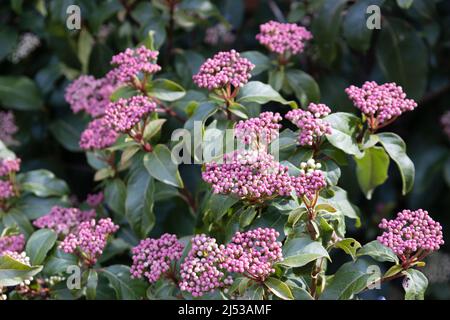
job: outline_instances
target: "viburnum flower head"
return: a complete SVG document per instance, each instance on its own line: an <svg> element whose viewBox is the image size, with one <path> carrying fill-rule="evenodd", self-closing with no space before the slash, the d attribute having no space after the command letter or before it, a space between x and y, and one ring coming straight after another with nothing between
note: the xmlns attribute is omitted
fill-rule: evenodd
<svg viewBox="0 0 450 320"><path fill-rule="evenodd" d="M299 144L303 146L312 146L320 142L320 139L327 134L331 134L331 125L323 119L321 119L331 113L330 108L324 104L320 104L310 103L307 110L295 109L288 112L285 117L300 129L299 138Z"/></svg>
<svg viewBox="0 0 450 320"><path fill-rule="evenodd" d="M14 186L10 181L8 181L0 180L0 200L3 199L7 199L12 197L15 195Z"/></svg>
<svg viewBox="0 0 450 320"><path fill-rule="evenodd" d="M279 234L275 229L269 228L260 228L241 233L237 232L233 237L231 241L226 247L224 255L225 259L222 267L233 273L240 273L257 280L264 281L270 274L275 273L274 264L282 260L282 246L281 242L277 241Z"/></svg>
<svg viewBox="0 0 450 320"><path fill-rule="evenodd" d="M104 78L96 79L92 76L88 75L82 75L74 81L66 88L65 95L65 99L70 105L74 113L84 111L93 117L97 117L103 115L106 108L110 100L110 97L116 87L109 78Z"/></svg>
<svg viewBox="0 0 450 320"><path fill-rule="evenodd" d="M317 195L319 191L326 187L327 183L322 170L321 172L321 163L316 163L314 159L311 159L306 162L302 162L300 165L300 174L297 176L291 176L291 182L292 186L298 196L305 197L310 201L314 200Z"/></svg>
<svg viewBox="0 0 450 320"><path fill-rule="evenodd" d="M107 106L105 119L106 123L117 131L123 133L127 132L135 126L142 119L148 114L156 110L156 103L144 96L134 96L127 99L122 98L115 102L112 102Z"/></svg>
<svg viewBox="0 0 450 320"><path fill-rule="evenodd" d="M22 252L25 246L25 238L23 234L19 234L17 235L8 235L1 237L0 238L0 255L1 255L5 252L9 251L16 252Z"/></svg>
<svg viewBox="0 0 450 320"><path fill-rule="evenodd" d="M79 251L84 258L84 262L89 265L94 265L99 257L101 256L107 243L108 237L119 229L119 226L115 225L109 217L104 219L100 219L97 223L94 219L87 221L81 222L77 229L72 233L69 234L61 243L59 247L66 253L73 253Z"/></svg>
<svg viewBox="0 0 450 320"><path fill-rule="evenodd" d="M235 127L235 134L238 139L243 143L247 145L267 145L274 140L279 137L279 130L283 127L279 123L282 119L279 113L267 112L263 112L257 118L253 118L246 120L242 120L237 123Z"/></svg>
<svg viewBox="0 0 450 320"><path fill-rule="evenodd" d="M148 238L140 241L139 245L132 249L132 254L133 264L130 271L133 278L147 278L150 283L156 282L159 278L170 270L172 262L180 259L181 258L184 247L177 239L176 235L166 233L157 239Z"/></svg>
<svg viewBox="0 0 450 320"><path fill-rule="evenodd" d="M380 85L373 81L363 83L361 88L354 86L353 85L346 89L347 94L354 104L368 119L368 124L371 129L374 130L378 129L390 123L404 112L413 110L417 107L417 103L411 99L407 99L405 94L401 86L396 85L396 83L385 83Z"/></svg>
<svg viewBox="0 0 450 320"><path fill-rule="evenodd" d="M305 42L312 39L312 34L305 28L294 23L282 23L274 21L270 21L261 25L260 26L260 33L255 37L259 42L273 52L281 55L292 54L298 54L304 51Z"/></svg>
<svg viewBox="0 0 450 320"><path fill-rule="evenodd" d="M191 240L192 247L184 261L181 265L181 276L180 289L183 291L188 291L195 297L199 297L218 288L223 287L232 283L231 277L226 277L223 271L220 267L225 258L223 254L225 247L222 245L219 246L214 238L209 237L204 234L194 236Z"/></svg>
<svg viewBox="0 0 450 320"><path fill-rule="evenodd" d="M20 170L21 159L20 158L17 158L13 159L0 159L0 176L6 176L10 174L10 173L17 172Z"/></svg>
<svg viewBox="0 0 450 320"><path fill-rule="evenodd" d="M202 177L205 182L212 184L213 192L221 194L233 194L239 197L252 202L256 201L260 202L275 196L287 196L291 193L290 177L288 173L288 168L275 161L273 156L260 150L238 150L228 154L225 154L223 163L219 164L215 162L207 163L203 172Z"/></svg>
<svg viewBox="0 0 450 320"><path fill-rule="evenodd" d="M4 251L6 252L1 253L0 256L8 256L13 259L20 262L21 263L26 265L31 266L30 262L30 258L26 255L26 252Z"/></svg>
<svg viewBox="0 0 450 320"><path fill-rule="evenodd" d="M391 249L404 260L403 257L407 258L411 255L418 251L422 251L426 253L433 251L437 251L444 243L442 229L441 225L430 217L427 211L420 209L414 211L408 210L404 210L398 213L396 218L392 220L383 219L379 225L381 229L385 230L382 235L377 238L378 241Z"/></svg>
<svg viewBox="0 0 450 320"><path fill-rule="evenodd" d="M133 82L135 78L143 74L153 74L161 70L161 67L156 63L159 53L158 51L153 51L143 46L135 49L128 48L124 51L112 57L111 64L116 66L115 69L111 70L107 77L113 79L117 82L122 83L129 82Z"/></svg>
<svg viewBox="0 0 450 320"><path fill-rule="evenodd" d="M95 218L96 212L93 210L83 211L77 208L67 208L58 206L54 206L47 215L42 216L33 222L34 226L38 228L46 228L54 230L57 234L66 235L75 230L82 222L91 220L91 219Z"/></svg>
<svg viewBox="0 0 450 320"><path fill-rule="evenodd" d="M110 122L108 122L104 116L99 118L95 119L89 123L86 129L82 132L79 143L80 147L84 150L98 150L103 149L109 147L115 143L119 135L111 126Z"/></svg>
<svg viewBox="0 0 450 320"><path fill-rule="evenodd" d="M14 114L10 111L0 111L0 140L6 145L13 145L17 143L13 137L14 134L18 131L18 127L16 126Z"/></svg>
<svg viewBox="0 0 450 320"><path fill-rule="evenodd" d="M201 88L206 88L209 90L219 89L230 85L236 88L244 86L249 80L251 76L251 72L255 66L247 59L243 57L235 50L224 52L220 52L208 59L202 64L198 73L193 76L193 81Z"/></svg>

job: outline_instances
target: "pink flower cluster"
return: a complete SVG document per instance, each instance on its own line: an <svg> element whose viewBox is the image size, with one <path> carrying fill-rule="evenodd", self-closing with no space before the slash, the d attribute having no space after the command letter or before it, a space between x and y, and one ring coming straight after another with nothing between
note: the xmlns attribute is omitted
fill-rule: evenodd
<svg viewBox="0 0 450 320"><path fill-rule="evenodd" d="M249 277L256 280L263 281L271 274L276 271L273 267L274 263L282 260L282 243L277 241L279 234L275 229L269 228L259 228L242 233L238 231L233 237L230 243L226 247L224 253L225 259L222 265L228 272L244 274Z"/></svg>
<svg viewBox="0 0 450 320"><path fill-rule="evenodd" d="M99 192L95 194L88 194L87 197L86 201L88 205L92 208L96 208L98 206L102 203L104 199L104 195L103 192Z"/></svg>
<svg viewBox="0 0 450 320"><path fill-rule="evenodd" d="M450 140L450 111L447 111L441 118L441 123L443 127L444 131L444 132Z"/></svg>
<svg viewBox="0 0 450 320"><path fill-rule="evenodd" d="M311 159L306 162L302 162L300 165L301 170L299 176L293 176L291 180L291 184L297 195L301 197L305 197L309 201L313 201L320 190L326 187L326 180L322 170L318 170L322 167L320 163L315 163L314 159Z"/></svg>
<svg viewBox="0 0 450 320"><path fill-rule="evenodd" d="M233 50L226 52L219 52L212 58L207 59L201 66L199 72L193 76L193 81L201 88L206 88L209 90L223 88L228 85L232 85L236 88L244 86L249 80L251 76L251 72L255 65L251 63L248 59L241 57L237 51Z"/></svg>
<svg viewBox="0 0 450 320"><path fill-rule="evenodd" d="M106 113L105 120L107 124L119 132L126 132L133 128L144 116L156 110L156 103L152 101L148 98L143 96L134 96L126 100L122 98L115 102L111 102L106 109Z"/></svg>
<svg viewBox="0 0 450 320"><path fill-rule="evenodd" d="M89 265L94 265L99 257L102 253L107 243L108 237L119 229L119 226L115 225L109 217L104 219L100 219L97 223L94 219L87 221L81 222L76 231L68 235L61 243L59 247L66 253L75 253L78 249L85 260L84 262Z"/></svg>
<svg viewBox="0 0 450 320"><path fill-rule="evenodd" d="M250 150L240 150L224 155L224 163L220 164L215 162L207 163L203 172L202 177L205 182L212 184L213 192L223 194L234 194L249 201L263 200L277 195L286 196L290 194L291 188L291 178L288 173L288 168L275 161L274 157L266 152Z"/></svg>
<svg viewBox="0 0 450 320"><path fill-rule="evenodd" d="M13 159L4 159L0 160L0 176L5 176L11 174L9 173L18 172L20 169L21 159L17 158Z"/></svg>
<svg viewBox="0 0 450 320"><path fill-rule="evenodd" d="M56 206L54 206L48 214L37 219L32 223L38 228L48 228L53 230L59 234L66 235L75 230L82 222L91 220L91 219L95 218L96 213L94 210L82 211L77 208L67 208Z"/></svg>
<svg viewBox="0 0 450 320"><path fill-rule="evenodd" d="M375 130L388 124L406 111L412 111L417 107L417 103L411 99L407 99L402 87L397 85L394 83L387 83L380 85L373 81L369 82L365 82L361 88L352 85L345 90L347 94L354 104L368 119L368 123L371 129Z"/></svg>
<svg viewBox="0 0 450 320"><path fill-rule="evenodd" d="M331 134L331 125L324 120L322 118L328 115L331 111L329 107L324 104L320 104L310 103L307 110L295 109L288 112L285 117L300 129L299 140L299 144L303 146L312 146L320 142L321 137L327 134Z"/></svg>
<svg viewBox="0 0 450 320"><path fill-rule="evenodd" d="M0 200L5 199L7 199L14 196L15 192L14 189L14 185L9 181L0 180Z"/></svg>
<svg viewBox="0 0 450 320"><path fill-rule="evenodd" d="M153 74L161 70L161 67L156 63L159 53L158 51L154 51L147 49L144 45L136 49L132 49L128 48L124 51L112 57L111 64L116 66L116 68L110 71L107 77L120 83L131 82L141 73L148 74Z"/></svg>
<svg viewBox="0 0 450 320"><path fill-rule="evenodd" d="M146 277L150 283L156 282L159 278L170 270L172 261L180 260L184 247L177 239L176 235L165 233L158 239L154 239L148 238L140 241L139 245L132 249L133 258L133 264L130 271L133 278L139 278Z"/></svg>
<svg viewBox="0 0 450 320"><path fill-rule="evenodd" d="M16 142L13 137L14 134L18 131L18 127L16 126L15 121L14 114L10 111L0 111L0 140L6 145L12 145L16 143Z"/></svg>
<svg viewBox="0 0 450 320"><path fill-rule="evenodd" d="M65 95L65 99L70 105L74 113L84 111L90 115L96 117L104 114L105 109L110 101L110 97L116 86L107 78L96 79L92 76L88 75L82 75L73 82L66 88Z"/></svg>
<svg viewBox="0 0 450 320"><path fill-rule="evenodd" d="M217 244L215 239L202 234L194 236L191 240L192 247L181 266L181 276L180 289L183 291L188 291L195 297L199 297L206 293L210 292L217 288L223 287L232 283L232 279L229 277L225 277L224 273L220 268L221 263L223 262L225 258L223 254L225 246Z"/></svg>
<svg viewBox="0 0 450 320"><path fill-rule="evenodd" d="M1 237L0 238L0 255L7 251L20 252L22 252L25 246L25 238L23 234L19 234L17 235L9 235Z"/></svg>
<svg viewBox="0 0 450 320"><path fill-rule="evenodd" d="M312 39L312 34L305 28L293 23L282 23L274 21L270 21L260 26L260 33L255 37L259 42L273 52L281 55L286 54L298 54L304 51L305 42Z"/></svg>
<svg viewBox="0 0 450 320"><path fill-rule="evenodd" d="M279 130L283 127L279 123L282 119L279 113L263 112L256 118L252 118L248 120L244 121L242 120L237 123L235 127L235 133L238 139L240 139L244 144L249 145L255 144L258 145L267 145L274 140L279 137Z"/></svg>
<svg viewBox="0 0 450 320"><path fill-rule="evenodd" d="M86 129L82 132L79 143L80 147L84 150L90 150L103 149L108 147L114 144L118 137L118 133L112 129L109 122L103 117L95 119L89 123Z"/></svg>
<svg viewBox="0 0 450 320"><path fill-rule="evenodd" d="M378 241L391 249L404 260L417 251L429 252L438 250L444 243L442 229L441 225L430 217L427 211L420 209L415 211L405 210L398 213L396 218L392 220L383 219L379 225L380 228L385 230L382 235L377 238Z"/></svg>

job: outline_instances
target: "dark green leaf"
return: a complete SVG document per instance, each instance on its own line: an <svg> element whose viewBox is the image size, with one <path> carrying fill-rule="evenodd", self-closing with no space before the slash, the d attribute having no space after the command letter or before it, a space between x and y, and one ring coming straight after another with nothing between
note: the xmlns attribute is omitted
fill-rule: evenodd
<svg viewBox="0 0 450 320"><path fill-rule="evenodd" d="M320 99L320 90L318 85L314 79L308 74L300 70L287 70L286 77L290 87L292 89L301 105L301 106L305 107L312 102L317 103Z"/></svg>
<svg viewBox="0 0 450 320"><path fill-rule="evenodd" d="M324 119L331 125L332 129L332 133L327 136L328 141L334 146L348 154L360 156L361 152L358 147L357 138L358 131L361 124L361 120L357 117L352 114L340 112L332 113Z"/></svg>
<svg viewBox="0 0 450 320"><path fill-rule="evenodd" d="M30 171L21 174L17 177L20 184L22 190L30 192L34 194L39 197L58 196L62 196L69 193L69 189L66 182L55 177L55 175L47 170L41 169L39 170Z"/></svg>
<svg viewBox="0 0 450 320"><path fill-rule="evenodd" d="M42 266L30 266L16 260L12 258L8 255L2 255L0 258L0 287L14 286L18 285L24 281L29 279L37 274L42 270Z"/></svg>
<svg viewBox="0 0 450 320"><path fill-rule="evenodd" d="M143 160L144 166L153 177L158 180L165 183L176 187L183 188L183 182L178 171L177 165L173 162L171 157L171 153L167 146L160 144L155 147L151 153L146 154Z"/></svg>
<svg viewBox="0 0 450 320"><path fill-rule="evenodd" d="M397 135L393 133L387 132L382 133L378 134L381 143L386 151L389 155L396 163L399 169L402 179L403 186L402 189L402 194L404 195L411 191L414 185L415 169L414 164L411 160L406 153L406 145L404 141Z"/></svg>
<svg viewBox="0 0 450 320"><path fill-rule="evenodd" d="M42 264L45 260L49 251L50 251L55 244L57 238L57 234L53 230L47 229L40 229L32 234L28 240L26 246L26 251L27 255L30 259L32 265L38 265Z"/></svg>
<svg viewBox="0 0 450 320"><path fill-rule="evenodd" d="M374 189L378 186L384 183L388 177L389 158L383 148L379 147L373 147L364 151L364 155L360 158L355 158L356 166L357 164L356 172L359 184L367 199L371 199Z"/></svg>
<svg viewBox="0 0 450 320"><path fill-rule="evenodd" d="M285 283L275 278L271 277L269 277L264 283L271 292L280 298L284 300L293 300L294 298L290 289Z"/></svg>
<svg viewBox="0 0 450 320"><path fill-rule="evenodd" d="M397 264L399 263L399 259L391 249L383 245L379 241L375 240L370 242L365 245L357 252L357 256L369 256L377 261L382 262L386 261L393 262Z"/></svg>
<svg viewBox="0 0 450 320"><path fill-rule="evenodd" d="M168 102L174 101L180 99L185 96L186 93L183 87L176 83L170 80L166 79L157 79L149 83L147 87L147 91L149 95L157 98L163 101L170 101Z"/></svg>
<svg viewBox="0 0 450 320"><path fill-rule="evenodd" d="M330 258L325 248L318 242L312 240L308 238L295 238L286 243L283 247L283 254L284 260L279 264L285 265L291 267L300 267L305 265L319 258Z"/></svg>
<svg viewBox="0 0 450 320"><path fill-rule="evenodd" d="M101 273L106 277L107 277L116 294L117 300L135 300L142 299L146 294L147 285L143 281L135 279L131 279L130 274L130 268L126 266L122 265L114 265L101 269Z"/></svg>
<svg viewBox="0 0 450 320"><path fill-rule="evenodd" d="M11 76L0 76L0 103L4 106L8 108L20 110L41 110L43 105L41 94L34 82L27 77Z"/></svg>
<svg viewBox="0 0 450 320"><path fill-rule="evenodd" d="M277 102L295 107L296 107L296 103L292 101L288 101L283 98L278 92L274 90L271 86L258 81L251 81L246 84L239 92L237 102L242 104L250 102L254 102L259 104L263 104L267 103L271 101Z"/></svg>

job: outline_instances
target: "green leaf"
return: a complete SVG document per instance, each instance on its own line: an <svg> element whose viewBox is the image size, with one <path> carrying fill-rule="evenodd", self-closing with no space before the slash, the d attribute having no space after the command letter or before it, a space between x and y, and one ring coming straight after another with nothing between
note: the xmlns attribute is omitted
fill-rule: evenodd
<svg viewBox="0 0 450 320"><path fill-rule="evenodd" d="M284 70L274 69L276 70L270 70L268 74L268 83L274 90L279 91L282 87L285 80L285 74Z"/></svg>
<svg viewBox="0 0 450 320"><path fill-rule="evenodd" d="M43 169L38 170L30 171L22 173L17 176L19 182L22 190L30 192L34 194L39 197L57 196L61 196L65 195L69 193L69 189L66 182L55 177L53 173L47 170Z"/></svg>
<svg viewBox="0 0 450 320"><path fill-rule="evenodd" d="M357 256L369 256L377 261L382 262L388 261L389 262L393 262L397 264L399 263L399 260L395 253L389 248L383 245L379 241L375 240L370 242L365 245L357 252Z"/></svg>
<svg viewBox="0 0 450 320"><path fill-rule="evenodd" d="M329 66L334 61L337 56L336 42L339 34L342 18L342 11L344 8L347 1L345 0L325 0L317 16L314 20L312 25L312 29L315 41L318 45L319 53L322 60Z"/></svg>
<svg viewBox="0 0 450 320"><path fill-rule="evenodd" d="M284 259L280 264L291 267L300 267L305 265L319 258L325 258L330 259L328 253L324 247L318 242L312 240L308 238L295 238L286 243L283 247L283 255Z"/></svg>
<svg viewBox="0 0 450 320"><path fill-rule="evenodd" d="M80 32L80 34L78 40L78 51L77 55L80 62L81 62L82 68L83 73L87 73L88 71L89 60L92 49L94 42L94 40L92 36L86 28L83 28Z"/></svg>
<svg viewBox="0 0 450 320"><path fill-rule="evenodd" d="M158 133L160 132L163 125L166 121L166 119L157 119L150 121L146 126L144 132L144 139L147 141L151 139L153 137Z"/></svg>
<svg viewBox="0 0 450 320"><path fill-rule="evenodd" d="M405 300L423 300L425 292L428 286L428 280L424 274L419 271L415 269L409 269L403 272L406 276L403 282L403 287L405 291Z"/></svg>
<svg viewBox="0 0 450 320"><path fill-rule="evenodd" d="M244 119L248 119L247 110L244 106L238 103L232 103L228 108L228 110L239 117Z"/></svg>
<svg viewBox="0 0 450 320"><path fill-rule="evenodd" d="M29 111L36 110L41 110L43 105L43 100L40 92L34 82L27 77L15 76L0 76L0 104L5 107L13 109Z"/></svg>
<svg viewBox="0 0 450 320"><path fill-rule="evenodd" d="M20 197L20 198L16 204L15 207L18 211L24 214L29 219L33 220L38 218L49 213L53 206L68 206L69 202L65 198L63 199L56 197L43 198L37 197L31 194L27 194Z"/></svg>
<svg viewBox="0 0 450 320"><path fill-rule="evenodd" d="M353 114L338 112L337 113L333 113L323 119L330 124L332 128L332 133L327 136L328 141L334 146L348 154L359 156L362 154L358 147L357 138L358 131L361 124L361 120Z"/></svg>
<svg viewBox="0 0 450 320"><path fill-rule="evenodd" d="M255 218L257 214L257 212L253 206L246 208L241 214L239 220L240 225L243 229L244 228L250 225Z"/></svg>
<svg viewBox="0 0 450 320"><path fill-rule="evenodd" d="M68 116L58 119L50 124L49 128L55 139L60 143L68 150L74 152L81 151L79 144L80 137L87 124L85 119L78 115L73 114Z"/></svg>
<svg viewBox="0 0 450 320"><path fill-rule="evenodd" d="M47 275L54 275L61 274L66 272L68 267L72 266L77 264L77 257L72 254L68 254L59 249L54 249L52 254L50 255L45 264L43 272Z"/></svg>
<svg viewBox="0 0 450 320"><path fill-rule="evenodd" d="M117 300L137 300L141 299L146 296L146 291L147 287L146 283L140 280L135 279L131 279L130 274L130 268L126 266L122 265L114 265L101 269L101 273L108 279L116 294Z"/></svg>
<svg viewBox="0 0 450 320"><path fill-rule="evenodd" d="M415 169L414 164L411 160L406 153L406 145L404 141L396 134L387 132L383 132L378 134L380 142L390 157L394 160L398 167L402 178L402 194L404 195L411 191L414 185Z"/></svg>
<svg viewBox="0 0 450 320"><path fill-rule="evenodd" d="M150 96L155 97L163 101L170 101L168 102L174 101L180 99L185 96L186 93L183 87L176 83L170 80L166 79L157 79L150 82L147 87L147 91Z"/></svg>
<svg viewBox="0 0 450 320"><path fill-rule="evenodd" d="M341 266L336 273L333 278L333 280L330 285L328 285L323 293L320 297L321 300L347 300L352 298L354 294L361 292L367 285L371 274L364 272L353 262L348 262Z"/></svg>
<svg viewBox="0 0 450 320"><path fill-rule="evenodd" d="M30 266L18 261L7 255L2 255L0 258L0 287L14 286L18 285L24 281L29 279L37 274L42 270L42 266Z"/></svg>
<svg viewBox="0 0 450 320"><path fill-rule="evenodd" d="M255 66L251 73L254 77L255 76L262 73L262 72L267 71L270 67L271 66L269 57L263 54L258 51L248 51L241 53L241 56L251 61Z"/></svg>
<svg viewBox="0 0 450 320"><path fill-rule="evenodd" d="M401 264L396 264L389 268L383 276L383 278L385 278L393 276L397 274L403 270L403 268Z"/></svg>
<svg viewBox="0 0 450 320"><path fill-rule="evenodd" d="M425 91L427 83L428 63L429 59L428 54L428 50L423 40L417 31L410 25L403 20L394 18L390 19L386 19L383 24L376 48L376 55L377 61L388 82L394 82L403 87L408 96L414 99L420 99Z"/></svg>
<svg viewBox="0 0 450 320"><path fill-rule="evenodd" d="M399 7L403 9L409 9L413 3L415 1L413 0L398 0L396 1Z"/></svg>
<svg viewBox="0 0 450 320"><path fill-rule="evenodd" d="M212 222L220 220L232 206L238 202L238 198L227 195L217 194L212 194L209 199L207 204L207 208L205 213L205 217L208 217Z"/></svg>
<svg viewBox="0 0 450 320"><path fill-rule="evenodd" d="M3 25L1 30L0 31L0 61L1 61L6 57L13 51L14 47L15 46L18 39L18 32L14 29L5 25Z"/></svg>
<svg viewBox="0 0 450 320"><path fill-rule="evenodd" d="M343 250L352 257L353 260L356 260L356 254L358 249L361 248L361 244L356 240L352 238L346 238L339 241L334 246Z"/></svg>
<svg viewBox="0 0 450 320"><path fill-rule="evenodd" d="M153 178L148 173L144 167L140 166L133 170L128 180L125 205L125 215L136 235L137 235L141 238L145 238L155 225L155 218L153 206L154 206L154 194L155 190Z"/></svg>
<svg viewBox="0 0 450 320"><path fill-rule="evenodd" d="M87 300L95 300L96 296L98 281L98 275L96 271L92 269L90 269L86 271L87 276L86 283L86 296Z"/></svg>
<svg viewBox="0 0 450 320"><path fill-rule="evenodd" d="M143 160L144 165L147 170L151 176L160 181L165 183L176 187L183 188L183 182L178 171L177 165L173 162L171 157L171 153L167 146L160 144L155 147L151 153L146 154Z"/></svg>
<svg viewBox="0 0 450 320"><path fill-rule="evenodd" d="M42 264L45 260L49 251L52 249L56 242L57 238L57 234L53 230L47 229L40 229L32 234L28 240L26 246L26 251L27 255L30 259L32 265L38 265Z"/></svg>
<svg viewBox="0 0 450 320"><path fill-rule="evenodd" d="M7 227L12 227L17 226L23 234L27 237L31 235L33 233L34 229L29 220L27 216L16 208L15 208L8 210L7 214L3 215L3 224Z"/></svg>
<svg viewBox="0 0 450 320"><path fill-rule="evenodd" d="M373 30L367 27L367 21L368 17L367 13L367 9L370 5L374 5L381 6L384 2L384 0L360 0L351 6L348 11L344 19L343 28L343 35L350 47L361 52L366 52L370 47Z"/></svg>
<svg viewBox="0 0 450 320"><path fill-rule="evenodd" d="M126 186L122 180L117 178L107 181L105 190L104 195L105 193L105 201L109 208L113 211L120 216L123 216L125 209L125 202L126 198L127 190Z"/></svg>
<svg viewBox="0 0 450 320"><path fill-rule="evenodd" d="M384 183L388 177L389 157L386 153L384 149L380 147L371 147L373 148L366 149L363 156L360 158L355 158L356 166L357 164L356 172L359 184L367 199L371 199L374 189L378 186Z"/></svg>
<svg viewBox="0 0 450 320"><path fill-rule="evenodd" d="M320 98L320 90L318 85L316 81L308 74L300 70L291 70L293 69L287 71L286 76L289 85L294 92L296 97L302 106L306 107L309 103L314 102L314 103L319 102Z"/></svg>
<svg viewBox="0 0 450 320"><path fill-rule="evenodd" d="M274 90L271 86L258 81L251 81L241 88L238 97L237 102L242 104L250 102L254 102L259 104L263 104L267 103L271 101L278 102L282 104L289 105L294 108L297 107L296 103L292 101L288 101L283 98L278 92Z"/></svg>
<svg viewBox="0 0 450 320"><path fill-rule="evenodd" d="M271 277L267 278L264 283L269 290L274 294L280 298L284 300L293 300L294 298L290 289L285 283L275 278Z"/></svg>

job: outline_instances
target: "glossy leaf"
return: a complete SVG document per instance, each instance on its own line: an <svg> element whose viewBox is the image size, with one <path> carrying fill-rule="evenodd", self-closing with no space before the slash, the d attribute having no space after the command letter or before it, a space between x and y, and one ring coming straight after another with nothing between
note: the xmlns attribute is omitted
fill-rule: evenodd
<svg viewBox="0 0 450 320"><path fill-rule="evenodd" d="M359 184L362 190L368 199L371 199L374 189L378 186L384 183L388 179L389 158L383 148L379 147L373 147L364 151L364 155L360 158L355 158L356 166L357 164L356 172Z"/></svg>
<svg viewBox="0 0 450 320"><path fill-rule="evenodd" d="M156 146L155 146L152 152L145 155L143 162L145 167L151 176L160 181L165 183L176 187L183 188L183 182L178 171L177 165L173 162L171 157L171 153L167 146L161 144Z"/></svg>

